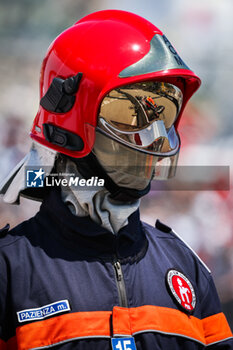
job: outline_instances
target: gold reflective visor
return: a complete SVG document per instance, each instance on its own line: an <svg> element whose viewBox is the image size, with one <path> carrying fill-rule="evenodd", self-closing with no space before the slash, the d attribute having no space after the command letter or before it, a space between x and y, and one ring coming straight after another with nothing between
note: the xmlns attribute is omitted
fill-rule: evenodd
<svg viewBox="0 0 233 350"><path fill-rule="evenodd" d="M155 152L159 152L163 153L170 152L179 145L173 125L179 113L182 103L182 93L179 88L171 84L162 82L143 82L117 88L108 93L103 100L100 109L98 127L111 137L131 147L145 149Z"/></svg>
<svg viewBox="0 0 233 350"><path fill-rule="evenodd" d="M145 82L143 83L137 83L115 89L108 93L103 100L101 105L100 114L105 120L117 128L122 131L134 131L146 127L156 120L163 120L166 129L168 129L173 125L182 105L182 93L179 88L171 84L162 82Z"/></svg>

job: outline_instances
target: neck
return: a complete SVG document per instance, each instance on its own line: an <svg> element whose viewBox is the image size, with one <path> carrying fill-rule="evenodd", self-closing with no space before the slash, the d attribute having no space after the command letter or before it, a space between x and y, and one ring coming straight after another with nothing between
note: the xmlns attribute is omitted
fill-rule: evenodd
<svg viewBox="0 0 233 350"><path fill-rule="evenodd" d="M62 188L62 197L63 201L69 208L73 214L81 217L86 216L90 216L92 220L114 234L116 234L120 229L128 224L128 218L132 213L138 209L141 200L137 200L133 202L122 202L112 199L109 192L103 187L97 187L99 188L94 190L84 189L80 190L73 185L66 188ZM62 162L58 162L57 169L59 173L70 173L74 174L80 178L82 177L77 170L76 164L67 158L64 158Z"/></svg>

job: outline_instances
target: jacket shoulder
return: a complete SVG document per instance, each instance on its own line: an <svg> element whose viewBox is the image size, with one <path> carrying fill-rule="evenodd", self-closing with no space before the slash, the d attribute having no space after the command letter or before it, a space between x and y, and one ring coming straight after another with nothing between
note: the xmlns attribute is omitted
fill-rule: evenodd
<svg viewBox="0 0 233 350"><path fill-rule="evenodd" d="M189 253L188 254L194 257L197 262L202 266L207 273L210 273L211 271L198 255L190 246L187 242L185 242L181 236L177 233L169 226L157 219L155 223L155 227L152 226L145 223L143 223L144 228L148 231L146 232L151 232L151 237L153 237L157 239L162 238L164 242L164 240L173 240L172 249L175 249L175 246L179 247L180 249L184 251L185 254Z"/></svg>

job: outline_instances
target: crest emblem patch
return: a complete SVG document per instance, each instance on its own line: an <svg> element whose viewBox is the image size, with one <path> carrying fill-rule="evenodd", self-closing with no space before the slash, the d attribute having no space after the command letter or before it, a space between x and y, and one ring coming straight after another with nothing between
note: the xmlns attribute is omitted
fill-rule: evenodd
<svg viewBox="0 0 233 350"><path fill-rule="evenodd" d="M176 301L182 309L190 314L194 311L196 304L196 297L194 289L191 283L187 277L182 273L174 269L170 269L167 271L166 278L167 284L170 291L172 295Z"/></svg>

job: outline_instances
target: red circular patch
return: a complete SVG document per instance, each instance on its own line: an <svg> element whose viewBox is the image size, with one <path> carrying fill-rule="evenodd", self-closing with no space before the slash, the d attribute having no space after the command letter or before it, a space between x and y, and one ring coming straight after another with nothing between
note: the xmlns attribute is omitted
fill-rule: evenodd
<svg viewBox="0 0 233 350"><path fill-rule="evenodd" d="M181 307L191 313L194 309L196 304L196 298L193 286L186 276L184 275L180 272L172 269L167 272L167 279L168 285L172 294Z"/></svg>

